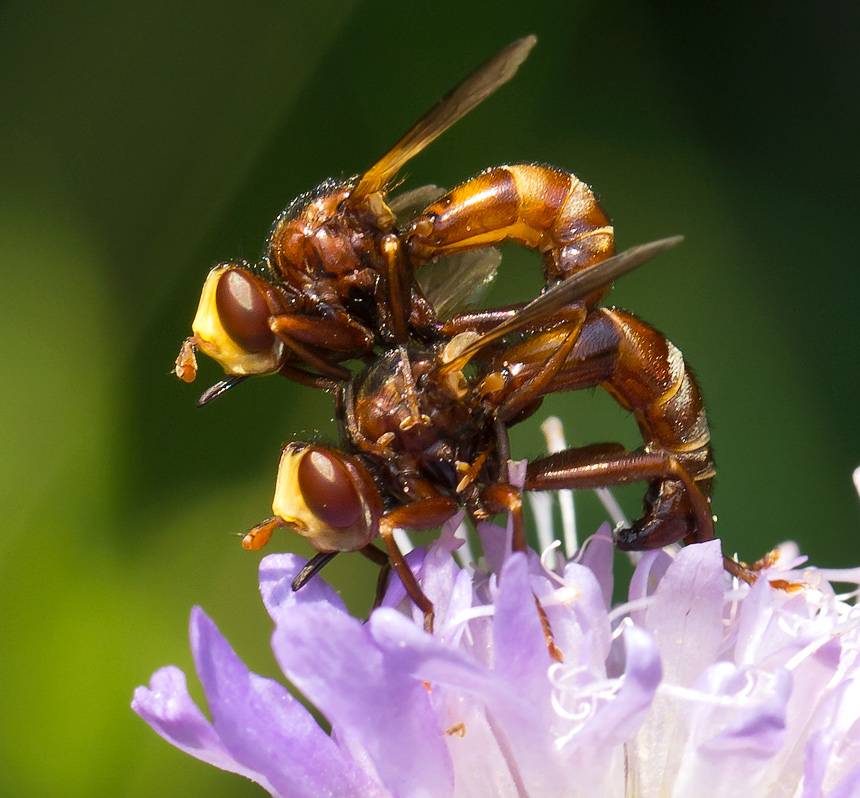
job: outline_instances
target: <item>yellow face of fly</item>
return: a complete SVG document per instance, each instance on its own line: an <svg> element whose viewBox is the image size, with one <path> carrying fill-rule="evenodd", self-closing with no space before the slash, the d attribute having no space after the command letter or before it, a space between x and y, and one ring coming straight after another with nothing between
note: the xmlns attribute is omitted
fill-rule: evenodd
<svg viewBox="0 0 860 798"><path fill-rule="evenodd" d="M220 363L227 375L257 375L277 372L284 355L284 343L272 334L267 346L259 351L249 351L249 347L227 332L223 318L224 302L219 300L225 293L218 290L222 280L227 279L238 271L231 264L214 267L210 272L204 285L196 315L192 324L193 336L191 340L196 347ZM260 323L265 323L266 319L261 317ZM242 279L250 285L247 278Z"/></svg>
<svg viewBox="0 0 860 798"><path fill-rule="evenodd" d="M355 551L364 547L377 535L381 501L376 487L368 487L369 478L360 466L351 462L346 455L332 450L306 444L292 443L283 448L273 502L273 512L283 523L307 538L319 552Z"/></svg>

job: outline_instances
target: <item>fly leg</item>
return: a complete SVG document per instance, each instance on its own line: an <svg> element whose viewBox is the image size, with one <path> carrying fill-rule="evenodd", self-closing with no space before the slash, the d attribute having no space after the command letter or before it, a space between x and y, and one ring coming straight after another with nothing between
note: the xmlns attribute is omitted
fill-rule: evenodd
<svg viewBox="0 0 860 798"><path fill-rule="evenodd" d="M604 487L638 481L649 481L651 485L645 499L645 515L628 529L618 530L615 535L615 544L624 551L658 548L682 541L699 542L714 539L714 528L708 500L678 458L667 452L628 451L621 444L605 443L561 451L529 463L524 490L549 491L564 489Z"/></svg>
<svg viewBox="0 0 860 798"><path fill-rule="evenodd" d="M432 634L434 613L433 605L423 592L409 567L394 538L394 529L398 528L411 531L419 531L438 527L453 516L457 509L457 503L453 500L443 497L432 497L396 508L383 515L379 523L379 533L385 543L390 559L391 565L401 580L408 596L424 614L424 629Z"/></svg>
<svg viewBox="0 0 860 798"><path fill-rule="evenodd" d="M348 369L314 351L314 348L296 336L293 322L295 318L285 315L271 317L269 323L270 329L296 357L309 366L318 370L322 375L338 381L347 381L351 379L352 375ZM340 359L347 357L346 353L342 353Z"/></svg>
<svg viewBox="0 0 860 798"><path fill-rule="evenodd" d="M359 550L360 553L379 566L379 571L374 600L371 611L375 610L381 605L387 585L391 570L391 561L388 555L387 555L371 543Z"/></svg>

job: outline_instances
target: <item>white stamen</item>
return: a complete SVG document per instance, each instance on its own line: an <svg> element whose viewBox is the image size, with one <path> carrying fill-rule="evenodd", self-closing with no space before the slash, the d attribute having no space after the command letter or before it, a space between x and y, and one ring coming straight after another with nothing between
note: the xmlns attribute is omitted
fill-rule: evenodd
<svg viewBox="0 0 860 798"><path fill-rule="evenodd" d="M624 618L625 622L629 620L626 616L635 611L645 609L654 602L654 596L652 595L629 601L614 608L609 612L608 617L610 624L614 624L619 618Z"/></svg>
<svg viewBox="0 0 860 798"><path fill-rule="evenodd" d="M569 559L578 548L578 540L573 493L571 490L559 490L558 495L561 512L562 524L565 547L565 554ZM558 417L550 416L543 423L541 427L547 442L548 452L553 453L563 451L567 446L561 421Z"/></svg>
<svg viewBox="0 0 860 798"><path fill-rule="evenodd" d="M562 664L555 664L548 669L548 677L552 687L551 704L557 716L574 723L567 733L555 739L554 746L557 751L563 749L596 713L601 703L613 700L623 684L623 678L597 680L585 685L577 683L584 678L588 678L592 675L586 666L566 666Z"/></svg>
<svg viewBox="0 0 860 798"><path fill-rule="evenodd" d="M400 551L404 556L413 550L414 546L408 534L403 530L396 527L393 531L393 535L396 543Z"/></svg>
<svg viewBox="0 0 860 798"><path fill-rule="evenodd" d="M659 694L689 702L741 709L759 705L772 696L776 682L776 674L761 669L751 668L744 673L744 687L732 695L716 695L698 690L669 684L664 682L659 685L657 689Z"/></svg>
<svg viewBox="0 0 860 798"><path fill-rule="evenodd" d="M559 571L564 562L563 556L560 551L561 541L557 540L552 540L546 547L542 549L540 556L540 562L549 577L562 584L564 582L559 575Z"/></svg>
<svg viewBox="0 0 860 798"><path fill-rule="evenodd" d="M477 618L492 616L495 611L494 605L487 604L473 607L456 614L449 619L446 625L446 629L454 629L462 625L466 624L470 621Z"/></svg>
<svg viewBox="0 0 860 798"><path fill-rule="evenodd" d="M551 548L555 548L554 544L559 544L554 539L554 535L552 515L552 503L551 494L544 492L532 492L528 494L529 502L534 517L538 540L538 550L544 553ZM545 566L550 570L559 571L563 565L563 559L558 555L554 567L545 562Z"/></svg>
<svg viewBox="0 0 860 798"><path fill-rule="evenodd" d="M462 545L458 549L454 550L453 555L461 567L473 575L475 568L475 562L468 536L468 529L463 518L454 533L456 538L463 541Z"/></svg>

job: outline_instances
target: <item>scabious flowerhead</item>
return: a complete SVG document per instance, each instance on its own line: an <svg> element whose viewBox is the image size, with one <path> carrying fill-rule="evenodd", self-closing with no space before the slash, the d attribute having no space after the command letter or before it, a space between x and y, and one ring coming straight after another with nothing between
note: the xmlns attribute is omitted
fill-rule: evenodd
<svg viewBox="0 0 860 798"><path fill-rule="evenodd" d="M786 546L774 566L753 586L733 582L724 571L719 541L644 554L636 567L626 604L611 608L613 543L606 525L570 560L559 557L550 571L536 554L509 553L510 531L486 524L479 530L489 568L462 567L452 555L461 544L452 522L429 548L412 550L407 560L436 608L434 635L423 632L423 615L409 605L399 580L393 579L382 604L365 623L350 616L336 592L319 577L294 593L289 585L305 562L290 553L267 556L260 565L260 591L274 625L272 648L285 675L331 724L330 735L280 683L250 673L201 608L191 611L191 645L211 716L209 721L189 697L183 672L166 666L135 692L133 707L163 738L197 758L252 779L276 796L523 797L657 796L846 798L860 794L860 614L852 603L834 593L830 579L860 584L860 568L837 573L809 568ZM551 659L535 598L544 609L564 662ZM772 588L768 579L784 579L799 586L792 592Z"/></svg>

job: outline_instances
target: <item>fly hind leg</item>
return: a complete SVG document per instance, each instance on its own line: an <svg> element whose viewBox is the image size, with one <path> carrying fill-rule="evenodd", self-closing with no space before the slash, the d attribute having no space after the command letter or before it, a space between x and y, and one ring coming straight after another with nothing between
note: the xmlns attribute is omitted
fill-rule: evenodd
<svg viewBox="0 0 860 798"><path fill-rule="evenodd" d="M646 480L651 484L645 498L645 515L629 528L616 531L615 544L622 550L643 550L657 548L682 541L697 542L714 539L713 521L708 500L684 467L674 455L660 452L629 452L621 444L608 443L564 450L532 462L528 468L525 489L538 491L604 487Z"/></svg>

